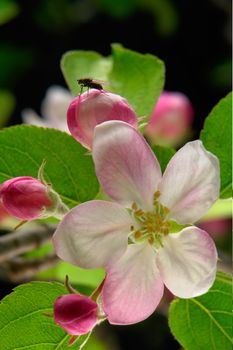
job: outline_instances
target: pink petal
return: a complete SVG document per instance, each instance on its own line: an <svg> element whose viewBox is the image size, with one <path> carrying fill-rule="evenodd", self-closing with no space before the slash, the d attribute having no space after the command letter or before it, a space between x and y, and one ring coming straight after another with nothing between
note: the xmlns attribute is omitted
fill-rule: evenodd
<svg viewBox="0 0 233 350"><path fill-rule="evenodd" d="M159 249L157 256L157 263L164 283L169 290L175 295L182 298L190 298L205 294L212 285L214 281L216 273L217 255L215 244L209 235L205 232L196 227L188 227L176 234L171 234L163 238L163 247Z"/></svg>
<svg viewBox="0 0 233 350"><path fill-rule="evenodd" d="M63 219L58 226L53 237L53 241L57 255L62 259L66 261L84 268L93 268L104 267L120 258L124 253L127 247L128 236L132 222L131 217L127 211L118 204L105 201L93 200L82 204L72 209Z"/></svg>
<svg viewBox="0 0 233 350"><path fill-rule="evenodd" d="M97 313L98 307L97 303L86 296L78 294L69 294L67 295L63 295L57 298L54 305L54 318L56 323L61 326L64 330L70 334L75 335L80 335L85 334L91 331L94 327L98 321L97 317Z"/></svg>
<svg viewBox="0 0 233 350"><path fill-rule="evenodd" d="M95 163L97 176L105 192L112 198L123 205L129 207L135 202L143 209L152 210L153 195L157 188L158 184L161 179L161 172L159 163L142 135L137 132L131 125L118 121L110 121L102 124L96 127L93 148L93 158Z"/></svg>
<svg viewBox="0 0 233 350"><path fill-rule="evenodd" d="M145 319L151 315L159 303L163 294L163 284L155 262L155 253L147 243L145 244L135 244L129 245L126 252L116 264L108 269L103 289L102 301L103 303L103 308L108 320L112 324L131 324L139 322Z"/></svg>
<svg viewBox="0 0 233 350"><path fill-rule="evenodd" d="M175 220L180 224L185 224L192 223L196 221L205 214L205 213L212 205L219 195L220 179L219 163L218 159L204 148L201 141L194 141L188 143L177 152L171 160L168 165L163 176L163 179L160 185L160 190L162 194L160 199L163 204L171 210L170 217Z"/></svg>
<svg viewBox="0 0 233 350"><path fill-rule="evenodd" d="M109 120L121 120L133 125L135 128L137 125L137 119L134 111L125 99L118 95L101 90L91 89L91 90L75 98L70 105L67 114L67 121L70 132L74 138L80 142L85 148L91 149L93 140L94 129L96 125Z"/></svg>

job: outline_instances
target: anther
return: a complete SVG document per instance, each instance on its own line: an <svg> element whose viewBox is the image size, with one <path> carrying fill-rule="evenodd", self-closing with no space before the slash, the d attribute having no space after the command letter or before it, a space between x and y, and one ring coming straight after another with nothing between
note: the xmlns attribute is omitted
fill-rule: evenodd
<svg viewBox="0 0 233 350"><path fill-rule="evenodd" d="M135 211L135 216L140 216L138 217L143 216L144 212L140 209L139 209Z"/></svg>
<svg viewBox="0 0 233 350"><path fill-rule="evenodd" d="M134 209L134 211L137 210L137 204L134 202L133 202L131 207L133 211Z"/></svg>
<svg viewBox="0 0 233 350"><path fill-rule="evenodd" d="M155 200L160 197L161 194L160 191L156 191L153 196L154 197L154 201Z"/></svg>
<svg viewBox="0 0 233 350"><path fill-rule="evenodd" d="M166 216L170 211L170 209L166 207L163 207L163 211Z"/></svg>
<svg viewBox="0 0 233 350"><path fill-rule="evenodd" d="M134 235L135 239L139 239L143 236L142 235L141 231L136 231Z"/></svg>
<svg viewBox="0 0 233 350"><path fill-rule="evenodd" d="M169 231L169 229L168 228L164 228L162 231L164 235L168 235Z"/></svg>
<svg viewBox="0 0 233 350"><path fill-rule="evenodd" d="M153 245L152 244L154 243L154 239L151 235L148 239L149 244Z"/></svg>

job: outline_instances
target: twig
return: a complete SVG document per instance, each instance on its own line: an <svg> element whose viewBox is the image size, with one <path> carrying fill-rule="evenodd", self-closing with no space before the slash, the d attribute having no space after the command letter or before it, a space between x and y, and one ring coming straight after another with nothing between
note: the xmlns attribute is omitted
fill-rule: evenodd
<svg viewBox="0 0 233 350"><path fill-rule="evenodd" d="M17 257L1 265L0 270L0 277L11 282L18 283L23 281L29 279L37 274L37 273L47 269L54 266L59 262L59 258L57 257L55 253L51 253L41 258L34 258L28 259L30 258Z"/></svg>
<svg viewBox="0 0 233 350"><path fill-rule="evenodd" d="M12 232L0 237L0 263L11 260L13 258L23 253L33 250L50 241L55 229L53 226L45 225L32 230L25 229L25 228L18 231Z"/></svg>

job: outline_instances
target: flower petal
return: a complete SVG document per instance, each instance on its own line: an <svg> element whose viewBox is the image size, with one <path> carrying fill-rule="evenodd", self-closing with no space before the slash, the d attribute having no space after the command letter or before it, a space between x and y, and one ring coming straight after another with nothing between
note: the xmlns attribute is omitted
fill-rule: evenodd
<svg viewBox="0 0 233 350"><path fill-rule="evenodd" d="M135 244L129 245L126 252L116 264L108 269L103 289L102 299L104 312L106 313L108 321L112 324L131 324L139 322L145 319L151 315L159 303L163 294L163 284L156 265L155 258L155 253L150 246L147 244Z"/></svg>
<svg viewBox="0 0 233 350"><path fill-rule="evenodd" d="M157 189L158 183L161 179L161 172L159 163L145 140L133 127L126 123L119 121L109 121L103 123L95 128L95 134L93 148L93 158L95 163L97 176L105 192L112 198L123 205L131 208L132 202L136 202L143 209L152 210L153 194Z"/></svg>
<svg viewBox="0 0 233 350"><path fill-rule="evenodd" d="M41 108L42 114L46 121L50 123L51 127L58 128L57 126L61 124L66 124L66 115L69 105L73 99L73 97L71 93L66 89L61 86L55 85L48 87L45 97L43 100Z"/></svg>
<svg viewBox="0 0 233 350"><path fill-rule="evenodd" d="M116 260L124 253L127 247L128 234L130 233L130 228L133 222L128 212L118 204L105 201L93 200L82 204L72 209L63 219L58 226L53 237L53 241L57 255L62 259L66 261L84 268L94 268L103 267Z"/></svg>
<svg viewBox="0 0 233 350"><path fill-rule="evenodd" d="M214 281L216 273L217 253L214 242L208 234L196 227L188 227L176 234L171 234L163 238L163 247L160 248L156 256L159 270L164 283L169 290L175 295L182 298L190 298L205 294L212 285Z"/></svg>
<svg viewBox="0 0 233 350"><path fill-rule="evenodd" d="M177 152L171 160L168 165L163 176L163 179L160 185L161 197L161 203L171 210L170 217L175 220L180 224L186 224L195 222L207 211L218 197L219 195L220 178L219 163L218 159L204 148L201 141L194 141L188 143Z"/></svg>

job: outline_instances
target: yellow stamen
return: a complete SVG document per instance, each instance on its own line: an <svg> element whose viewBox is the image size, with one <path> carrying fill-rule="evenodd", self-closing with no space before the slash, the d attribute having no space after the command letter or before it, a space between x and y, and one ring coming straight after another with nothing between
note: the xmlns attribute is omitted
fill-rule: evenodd
<svg viewBox="0 0 233 350"><path fill-rule="evenodd" d="M170 209L166 207L163 207L163 211L166 216L170 211Z"/></svg>
<svg viewBox="0 0 233 350"><path fill-rule="evenodd" d="M138 230L139 231L136 231L134 235L135 239L140 239L142 236L142 232Z"/></svg>

